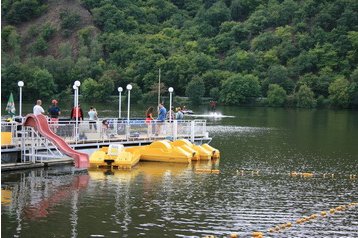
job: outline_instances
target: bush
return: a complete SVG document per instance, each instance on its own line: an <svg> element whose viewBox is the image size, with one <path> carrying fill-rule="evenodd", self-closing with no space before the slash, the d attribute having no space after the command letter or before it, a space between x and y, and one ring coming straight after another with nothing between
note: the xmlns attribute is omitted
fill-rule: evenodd
<svg viewBox="0 0 358 238"><path fill-rule="evenodd" d="M314 108L316 105L316 101L314 97L314 94L310 88L306 85L302 85L297 93L296 92L297 107L306 108Z"/></svg>
<svg viewBox="0 0 358 238"><path fill-rule="evenodd" d="M220 96L220 92L219 88L215 87L211 89L209 93L210 96L213 100L218 101Z"/></svg>
<svg viewBox="0 0 358 238"><path fill-rule="evenodd" d="M226 104L233 105L237 105L243 103L248 103L252 99L260 96L260 86L259 81L257 77L251 74L244 75L242 74L237 74L230 77L226 80L223 81L222 85L222 89L220 92L220 101Z"/></svg>
<svg viewBox="0 0 358 238"><path fill-rule="evenodd" d="M330 84L329 89L329 97L331 101L334 106L343 107L347 107L349 102L350 95L349 94L349 83L347 79L343 77L340 77L338 78Z"/></svg>
<svg viewBox="0 0 358 238"><path fill-rule="evenodd" d="M280 86L276 84L270 84L269 87L267 99L270 106L281 106L285 103L287 95L286 96L286 91Z"/></svg>
<svg viewBox="0 0 358 238"><path fill-rule="evenodd" d="M202 79L198 79L194 78L196 79L191 80L188 85L186 89L186 94L189 98L190 102L193 104L200 104L202 101L202 97L204 96L205 90L205 85L203 80Z"/></svg>
<svg viewBox="0 0 358 238"><path fill-rule="evenodd" d="M54 34L56 31L56 30L50 23L46 23L44 27L42 29L41 36L47 41L51 39L54 35Z"/></svg>
<svg viewBox="0 0 358 238"><path fill-rule="evenodd" d="M41 14L47 10L47 5L42 3L46 2L47 1L35 0L31 0L11 1L7 0L9 1L4 0L2 4L2 16L4 13L4 18L10 22L11 23L15 23L15 24L29 20L34 17L40 16Z"/></svg>
<svg viewBox="0 0 358 238"><path fill-rule="evenodd" d="M67 10L60 12L61 27L65 36L69 36L69 34L73 31L79 26L81 19L79 15L75 13L68 10Z"/></svg>
<svg viewBox="0 0 358 238"><path fill-rule="evenodd" d="M32 47L32 52L34 53L41 54L45 53L48 48L48 44L47 43L43 37L38 37L36 41L32 44L31 49Z"/></svg>

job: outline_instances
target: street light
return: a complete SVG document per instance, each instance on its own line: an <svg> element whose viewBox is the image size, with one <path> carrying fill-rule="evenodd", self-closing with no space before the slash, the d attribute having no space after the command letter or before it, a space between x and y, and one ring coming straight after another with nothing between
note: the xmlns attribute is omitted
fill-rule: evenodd
<svg viewBox="0 0 358 238"><path fill-rule="evenodd" d="M22 87L24 86L24 82L23 81L19 81L18 83L19 91L19 115L22 119Z"/></svg>
<svg viewBox="0 0 358 238"><path fill-rule="evenodd" d="M174 90L172 87L169 87L168 90L170 94L170 102L169 113L169 117L170 123L172 120L172 109L171 111L172 107L172 94Z"/></svg>
<svg viewBox="0 0 358 238"><path fill-rule="evenodd" d="M122 87L118 87L119 97L119 111L118 109L119 113L118 116L119 114L119 120L121 117L121 93L123 92L123 88Z"/></svg>
<svg viewBox="0 0 358 238"><path fill-rule="evenodd" d="M128 109L127 114L127 122L129 125L130 113L130 92L132 88L132 85L130 84L129 83L126 87L126 88L128 91L128 106L127 111Z"/></svg>
<svg viewBox="0 0 358 238"><path fill-rule="evenodd" d="M74 104L76 116L75 133L75 138L77 139L75 139L77 142L78 130L78 116L79 110L78 106L79 102L78 98L79 94L79 88L81 84L80 81L75 81L73 87L73 88L75 91Z"/></svg>

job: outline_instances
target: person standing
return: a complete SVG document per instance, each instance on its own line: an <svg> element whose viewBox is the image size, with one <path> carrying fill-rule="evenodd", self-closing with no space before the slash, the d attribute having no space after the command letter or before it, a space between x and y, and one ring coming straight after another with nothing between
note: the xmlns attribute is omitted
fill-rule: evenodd
<svg viewBox="0 0 358 238"><path fill-rule="evenodd" d="M92 129L92 124L93 126L93 127L96 131L97 130L97 126L96 124L98 117L96 109L92 107L90 107L90 111L88 112L89 118L89 128Z"/></svg>
<svg viewBox="0 0 358 238"><path fill-rule="evenodd" d="M59 115L61 114L61 111L59 107L58 106L58 101L55 99L52 100L52 105L49 107L48 112L50 116L52 124L53 123L58 123L59 119Z"/></svg>
<svg viewBox="0 0 358 238"><path fill-rule="evenodd" d="M177 111L175 115L175 119L178 120L183 120L184 119L184 115L182 111L181 107L178 107L176 111Z"/></svg>
<svg viewBox="0 0 358 238"><path fill-rule="evenodd" d="M164 122L166 118L167 111L162 102L161 104L160 102L159 107L159 112L157 120L161 122Z"/></svg>
<svg viewBox="0 0 358 238"><path fill-rule="evenodd" d="M172 107L166 114L166 119L170 121L171 122L174 120L175 116L174 107Z"/></svg>
<svg viewBox="0 0 358 238"><path fill-rule="evenodd" d="M158 125L156 135L157 133L157 135L161 133L162 128L162 124L165 122L167 111L163 104L164 103L160 103L158 107L159 107L159 111L157 121L159 122Z"/></svg>
<svg viewBox="0 0 358 238"><path fill-rule="evenodd" d="M80 104L78 104L78 109L77 107L73 107L71 111L71 120L76 120L77 117L79 121L82 120L83 120L83 111L81 107L80 108Z"/></svg>
<svg viewBox="0 0 358 238"><path fill-rule="evenodd" d="M42 105L42 101L41 100L37 100L36 104L33 109L33 114L36 116L42 114L46 113L45 112L42 106L40 105Z"/></svg>
<svg viewBox="0 0 358 238"><path fill-rule="evenodd" d="M152 126L152 121L154 120L153 115L154 109L153 107L149 107L146 112L146 117L145 122L148 126L147 134L148 138L152 135L153 131Z"/></svg>
<svg viewBox="0 0 358 238"><path fill-rule="evenodd" d="M153 107L149 107L146 112L146 117L145 122L148 124L150 124L151 121L154 120L153 115L154 109Z"/></svg>

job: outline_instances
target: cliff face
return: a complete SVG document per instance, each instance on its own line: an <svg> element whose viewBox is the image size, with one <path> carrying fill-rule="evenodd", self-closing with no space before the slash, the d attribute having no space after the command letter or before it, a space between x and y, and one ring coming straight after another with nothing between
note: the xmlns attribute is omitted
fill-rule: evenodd
<svg viewBox="0 0 358 238"><path fill-rule="evenodd" d="M3 20L2 27L8 26L10 25L15 27L21 39L21 43L22 59L26 58L29 54L34 55L38 54L43 55L53 55L56 59L59 55L59 46L63 43L68 43L72 49L72 56L77 57L79 46L79 39L77 31L86 27L90 27L95 35L100 31L94 26L92 17L89 11L82 6L80 0L49 0L45 2L42 13L29 19L18 23L9 21L8 19ZM41 38L45 38L43 43L46 44L44 51L41 47ZM37 47L39 52L35 52Z"/></svg>

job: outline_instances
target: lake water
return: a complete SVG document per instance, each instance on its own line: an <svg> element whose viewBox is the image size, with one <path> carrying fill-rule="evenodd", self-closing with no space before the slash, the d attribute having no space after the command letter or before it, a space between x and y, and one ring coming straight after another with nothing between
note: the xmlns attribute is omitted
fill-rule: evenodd
<svg viewBox="0 0 358 238"><path fill-rule="evenodd" d="M195 237L202 237L206 235L221 237L236 233L242 237L250 237L252 232L257 231L263 232L266 237L358 237L358 206L352 206L345 210L323 217L319 213L336 207L358 201L357 191L358 151L358 111L353 111L276 109L272 108L242 108L224 107L219 109L222 114L234 117L214 118L207 118L210 135L213 139L211 145L221 150L221 161L193 163L189 165L157 163L140 163L130 171L91 170L86 174L69 175L70 167L64 167L7 173L2 173L2 237ZM291 221L292 227L269 234L268 229ZM220 170L220 174L195 173L195 168L212 168ZM302 224L296 224L296 219L318 213L318 217ZM292 171L307 173L305 177L289 175ZM206 114L206 108L194 108L198 114ZM142 115L142 108L137 108L133 114ZM109 112L103 111L104 116L111 116Z"/></svg>

